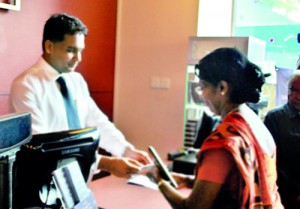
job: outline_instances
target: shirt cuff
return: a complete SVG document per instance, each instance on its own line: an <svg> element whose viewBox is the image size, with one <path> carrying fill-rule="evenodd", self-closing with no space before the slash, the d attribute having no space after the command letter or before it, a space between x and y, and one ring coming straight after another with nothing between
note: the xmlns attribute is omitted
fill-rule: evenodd
<svg viewBox="0 0 300 209"><path fill-rule="evenodd" d="M128 145L124 147L123 151L122 151L120 156L124 156L126 151L128 148L131 149L135 149L135 148L132 144L128 144Z"/></svg>
<svg viewBox="0 0 300 209"><path fill-rule="evenodd" d="M97 168L100 166L98 166L101 160L102 156L103 155L98 154L97 153L95 162L94 166L95 166L93 170L94 172L92 173L96 174L100 172L101 170Z"/></svg>

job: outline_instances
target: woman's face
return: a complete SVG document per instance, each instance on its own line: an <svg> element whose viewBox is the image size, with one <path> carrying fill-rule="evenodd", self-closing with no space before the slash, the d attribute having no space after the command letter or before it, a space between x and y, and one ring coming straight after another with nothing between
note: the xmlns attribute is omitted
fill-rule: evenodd
<svg viewBox="0 0 300 209"><path fill-rule="evenodd" d="M210 83L203 80L200 80L200 82L201 94L206 104L211 110L213 112L217 115L221 115L221 93L218 87Z"/></svg>

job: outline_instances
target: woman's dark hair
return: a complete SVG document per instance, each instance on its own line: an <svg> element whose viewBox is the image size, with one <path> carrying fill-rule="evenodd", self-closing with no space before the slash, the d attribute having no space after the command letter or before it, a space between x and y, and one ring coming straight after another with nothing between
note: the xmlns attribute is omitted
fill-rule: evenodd
<svg viewBox="0 0 300 209"><path fill-rule="evenodd" d="M210 83L216 87L221 81L226 81L229 86L229 97L232 102L238 104L249 102L257 103L259 101L261 90L261 88L265 81L265 77L261 70L258 66L251 62L239 51L235 48L231 48L224 47L215 50L201 59L195 67L199 71L198 75L200 79Z"/></svg>
<svg viewBox="0 0 300 209"><path fill-rule="evenodd" d="M46 40L49 40L55 42L60 42L64 40L65 33L66 34L73 35L77 33L81 33L85 35L87 35L88 30L87 29L87 28L82 22L79 18L63 13L59 13L61 14L55 14L50 17L47 21L44 26L43 39L42 43L43 51L45 50L44 48L44 44Z"/></svg>

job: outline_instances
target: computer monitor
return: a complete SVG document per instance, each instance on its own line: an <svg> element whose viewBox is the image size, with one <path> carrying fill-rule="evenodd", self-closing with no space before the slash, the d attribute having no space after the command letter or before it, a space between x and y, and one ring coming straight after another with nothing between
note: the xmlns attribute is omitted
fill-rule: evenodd
<svg viewBox="0 0 300 209"><path fill-rule="evenodd" d="M17 151L18 152L21 146L27 143L31 140L32 135L31 134L31 117L30 113L11 113L13 114L8 114L0 116L0 208L12 208L12 170L15 160Z"/></svg>
<svg viewBox="0 0 300 209"><path fill-rule="evenodd" d="M29 208L31 207L60 208L61 205L52 178L52 172L72 161L76 161L78 162L84 178L86 182L89 181L92 173L92 169L95 162L100 138L98 128L86 128L82 129L58 132L43 134L33 135L31 141L20 149L16 157L16 161L14 165L14 169L13 208Z"/></svg>

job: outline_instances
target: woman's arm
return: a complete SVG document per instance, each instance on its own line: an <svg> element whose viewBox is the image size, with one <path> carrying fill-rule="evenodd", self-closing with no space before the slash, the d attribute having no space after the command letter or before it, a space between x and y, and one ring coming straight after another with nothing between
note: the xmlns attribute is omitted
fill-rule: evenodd
<svg viewBox="0 0 300 209"><path fill-rule="evenodd" d="M174 178L180 187L187 187L192 188L191 194L187 197L181 194L175 189L165 181L161 179L158 171L155 178L158 183L160 190L173 208L178 209L182 208L187 209L191 208L194 209L208 209L212 207L216 198L217 197L231 170L234 163L231 156L228 151L220 149L216 149L205 152L205 156L202 160L197 172L196 180L191 178L193 177L182 174L173 174Z"/></svg>
<svg viewBox="0 0 300 209"><path fill-rule="evenodd" d="M166 181L162 180L159 183L159 188L162 193L170 204L174 209L207 209L211 208L222 186L222 184L206 181L200 180L196 180L193 189L191 193L188 197L186 197L181 194L169 184Z"/></svg>

